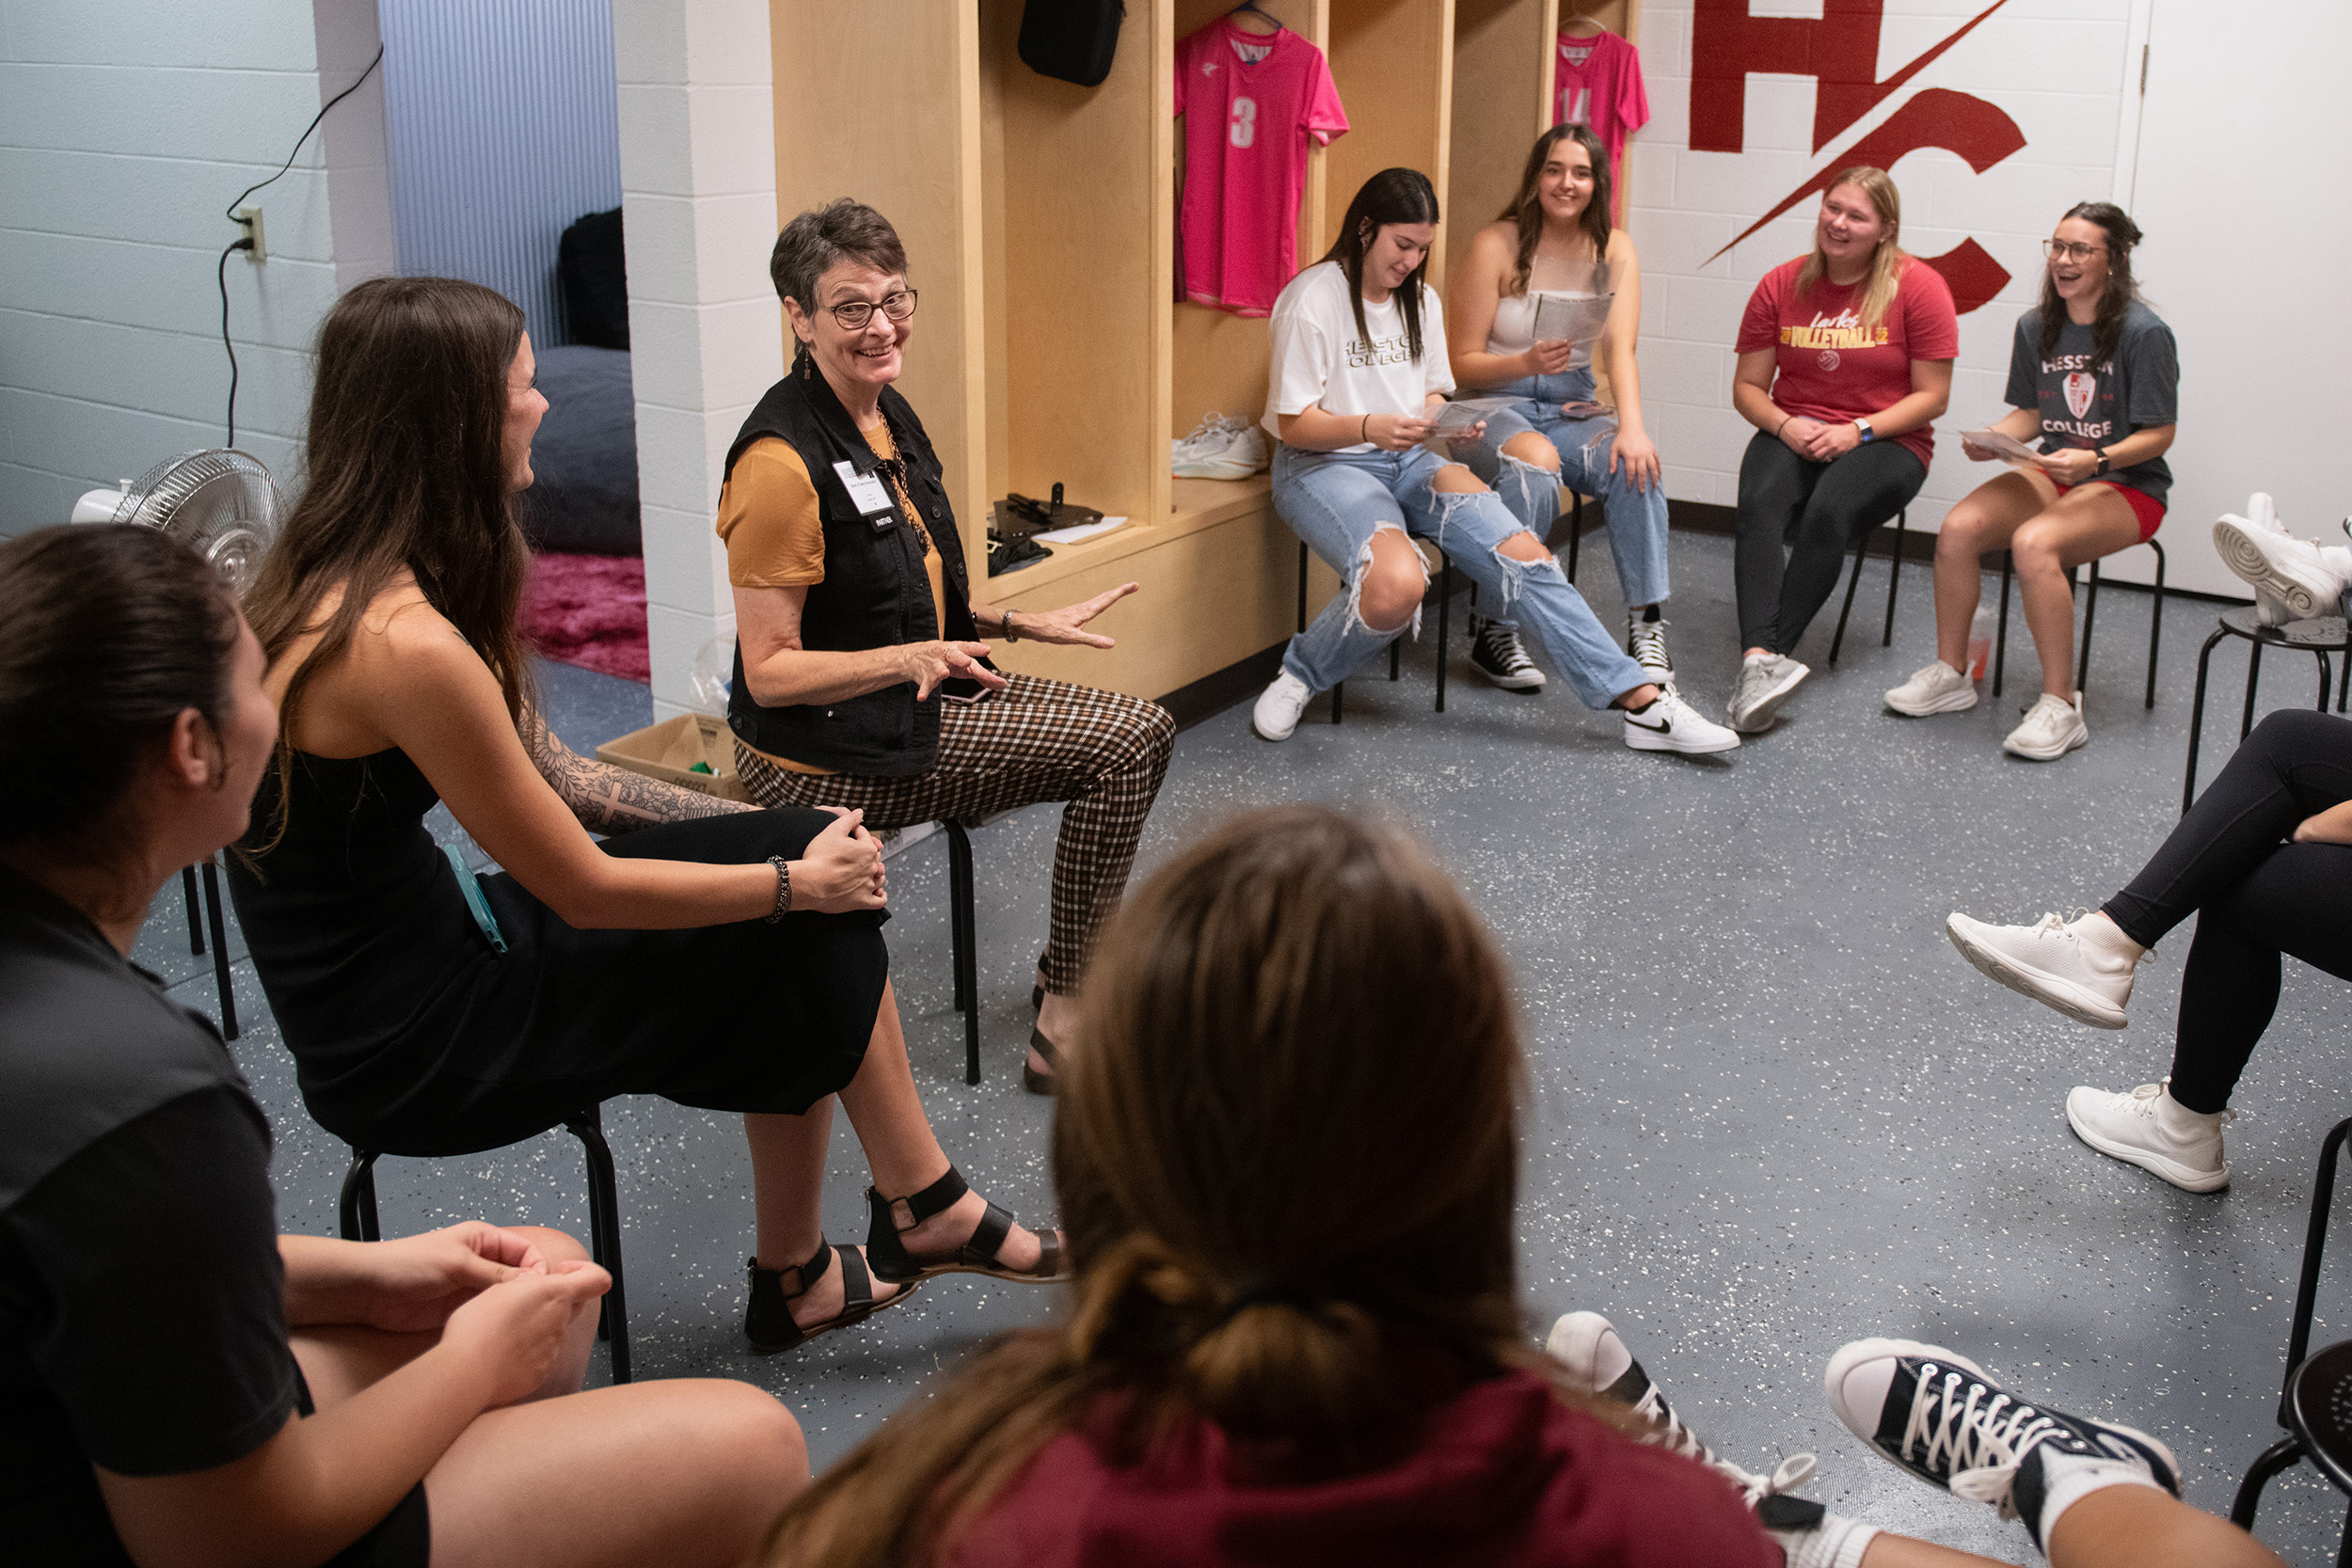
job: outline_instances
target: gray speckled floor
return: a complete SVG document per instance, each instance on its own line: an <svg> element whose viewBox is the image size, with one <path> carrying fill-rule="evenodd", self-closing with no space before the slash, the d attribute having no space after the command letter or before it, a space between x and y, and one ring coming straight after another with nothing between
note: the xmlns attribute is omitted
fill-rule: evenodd
<svg viewBox="0 0 2352 1568"><path fill-rule="evenodd" d="M1942 937L1948 910L2015 921L2102 898L2126 879L2175 819L2194 657L2215 607L2175 599L2156 709L2138 707L2148 600L2114 592L2102 604L2087 750L2050 767L2004 758L1997 742L2038 683L2020 624L2008 697L1972 712L1914 722L1884 712L1877 696L1932 654L1925 566L1908 566L1894 649L1873 642L1884 565L1871 564L1840 670L1825 665L1829 616L1800 652L1819 672L1778 731L1726 757L1694 762L1632 752L1560 687L1532 700L1483 688L1456 654L1448 714L1430 713L1431 644L1407 652L1404 682L1353 681L1338 729L1321 701L1286 745L1257 742L1239 706L1186 732L1142 850L1147 868L1233 808L1302 796L1390 810L1424 832L1486 912L1517 972L1535 1084L1520 1221L1532 1330L1577 1306L1609 1312L1694 1427L1754 1469L1801 1449L1820 1453L1816 1497L1881 1523L2022 1562L2034 1560L2022 1529L1915 1483L1862 1451L1824 1407L1819 1371L1838 1342L1873 1333L1946 1339L2035 1398L2142 1425L2181 1451L2193 1502L2226 1510L2237 1475L2269 1439L2312 1165L2324 1130L2346 1112L2338 982L2290 963L2281 1009L2241 1089L2228 1195L2195 1197L2087 1150L2067 1132L2061 1101L2074 1083L2125 1088L2164 1071L2185 931L2144 966L2130 1031L2088 1031L1978 977ZM739 1375L776 1392L801 1415L821 1466L988 1332L1050 1312L1050 1293L993 1283L933 1284L906 1307L791 1356L751 1357L735 1331L751 1217L745 1153L728 1119L635 1099L607 1109L620 1172L632 1323L641 1375ZM893 965L921 1085L944 1144L982 1190L1031 1216L1048 1211L1047 1104L1018 1087L1029 970L1043 927L1055 810L1023 812L977 833L987 1084L966 1089L949 990L945 849L933 839L894 861ZM471 1215L585 1227L577 1149L560 1133L474 1160L387 1163L379 1181L386 1226L398 1231ZM307 1121L248 965L239 965L240 1058L277 1122L283 1224L330 1232L342 1151ZM1674 645L1692 696L1719 716L1734 664L1728 540L1677 535ZM2305 1469L2272 1483L2261 1533L2296 1563L2332 1561L2343 1500ZM548 696L560 731L580 749L646 721L644 689L551 666ZM177 897L166 897L140 952L209 1007L209 961L189 957ZM825 1205L834 1235L861 1235L863 1169L844 1122ZM2228 755L2245 661L2236 643L2217 654L2206 776ZM2310 701L2310 669L2274 657L2264 705ZM1605 548L1589 549L1581 575L1606 620L1618 612ZM2332 1266L2322 1291L2321 1341L2342 1331L2348 1281Z"/></svg>

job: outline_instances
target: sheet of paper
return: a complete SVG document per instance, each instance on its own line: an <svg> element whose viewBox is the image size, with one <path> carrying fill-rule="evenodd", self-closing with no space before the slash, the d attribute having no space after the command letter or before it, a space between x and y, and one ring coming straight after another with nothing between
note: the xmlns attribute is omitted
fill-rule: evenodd
<svg viewBox="0 0 2352 1568"><path fill-rule="evenodd" d="M2041 454L2003 433L1988 428L1959 433L1963 440L2013 461L2038 462Z"/></svg>
<svg viewBox="0 0 2352 1568"><path fill-rule="evenodd" d="M1049 545L1070 545L1103 535L1122 526L1128 521L1127 516L1104 516L1095 523L1040 532L1031 536Z"/></svg>
<svg viewBox="0 0 2352 1568"><path fill-rule="evenodd" d="M1537 295L1533 337L1538 341L1565 340L1574 342L1589 342L1597 337L1605 326L1613 300L1613 293L1585 296L1546 292Z"/></svg>

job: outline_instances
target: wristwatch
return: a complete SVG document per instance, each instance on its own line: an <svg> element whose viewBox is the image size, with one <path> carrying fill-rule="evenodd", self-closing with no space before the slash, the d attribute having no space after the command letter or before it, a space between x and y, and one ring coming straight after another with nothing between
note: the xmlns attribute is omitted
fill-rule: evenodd
<svg viewBox="0 0 2352 1568"><path fill-rule="evenodd" d="M2096 465L2094 468L2094 476L2107 474L2111 466L2110 461L2103 450L2093 449L2096 459Z"/></svg>
<svg viewBox="0 0 2352 1568"><path fill-rule="evenodd" d="M1868 444L1876 438L1875 433L1867 420L1856 419L1852 422L1859 434L1859 439L1862 444Z"/></svg>

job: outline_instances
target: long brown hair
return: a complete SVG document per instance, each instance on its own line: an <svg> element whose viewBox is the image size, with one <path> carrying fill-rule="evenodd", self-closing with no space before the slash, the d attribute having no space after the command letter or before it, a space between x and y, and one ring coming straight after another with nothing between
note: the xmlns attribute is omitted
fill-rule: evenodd
<svg viewBox="0 0 2352 1568"><path fill-rule="evenodd" d="M1866 329L1876 329L1895 299L1901 277L1914 259L1899 249L1900 204L1899 189L1886 171L1872 166L1855 166L1839 171L1824 188L1824 197L1842 186L1851 186L1863 192L1871 204L1883 226L1865 282L1860 309L1861 325ZM1827 277L1827 259L1820 247L1817 230L1815 245L1796 277L1796 294L1800 299Z"/></svg>
<svg viewBox="0 0 2352 1568"><path fill-rule="evenodd" d="M1613 177L1606 150L1589 128L1575 123L1552 126L1536 139L1527 161L1518 194L1498 216L1518 226L1518 249L1511 294L1523 295L1529 287L1533 261L1543 232L1545 216L1538 195L1538 183L1544 167L1560 141L1573 140L1587 152L1594 173L1594 188L1577 226L1593 245L1595 262L1606 261L1612 231Z"/></svg>
<svg viewBox="0 0 2352 1568"><path fill-rule="evenodd" d="M2094 320L2093 367L2109 362L2119 344L2123 319L2131 304L2140 296L2130 266L2133 250L2144 236L2124 210L2110 202L2081 202L2069 209L2059 220L2082 219L2103 230L2107 246L2108 275ZM2069 320L2066 303L2058 294L2050 269L2045 265L2040 303L2040 356L2046 359L2053 356Z"/></svg>
<svg viewBox="0 0 2352 1568"><path fill-rule="evenodd" d="M508 374L524 333L523 311L489 288L448 277L382 277L359 284L338 301L320 329L307 440L308 481L245 601L245 611L272 662L301 635L323 632L285 687L276 767L280 787L271 844L283 830L293 753L288 740L309 680L346 652L362 614L402 569L490 667L516 721L532 702L532 672L516 621L531 553L513 513L504 449ZM317 612L323 597L340 584L341 600L322 623Z"/></svg>
<svg viewBox="0 0 2352 1568"><path fill-rule="evenodd" d="M1136 893L1106 934L1086 992L1086 1048L1064 1066L1054 1144L1057 1191L1076 1272L1074 1309L1061 1327L1016 1332L835 1465L777 1522L767 1561L884 1566L926 1562L1056 1435L1107 1416L1112 1446L1136 1458L1187 1420L1203 1418L1299 1474L1318 1477L1393 1461L1414 1439L1422 1415L1470 1379L1538 1360L1524 1345L1515 1297L1512 1220L1522 1065L1502 958L1462 895L1414 840L1323 806L1297 804L1241 816L1174 861Z"/></svg>
<svg viewBox="0 0 2352 1568"><path fill-rule="evenodd" d="M1439 223L1439 205L1428 176L1410 167L1392 167L1377 172L1360 187L1344 214L1336 240L1321 260L1339 262L1345 277L1358 335L1369 350L1371 340L1361 292L1365 256L1382 227L1397 224ZM1427 264L1426 255L1393 293L1406 332L1409 358L1417 364L1422 356L1421 309Z"/></svg>

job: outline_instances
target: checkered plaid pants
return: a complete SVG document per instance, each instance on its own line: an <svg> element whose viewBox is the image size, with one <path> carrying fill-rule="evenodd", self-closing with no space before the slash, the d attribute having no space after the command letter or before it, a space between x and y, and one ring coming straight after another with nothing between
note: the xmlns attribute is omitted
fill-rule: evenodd
<svg viewBox="0 0 2352 1568"><path fill-rule="evenodd" d="M1149 701L1070 683L1011 673L1008 687L977 704L943 703L937 761L924 773L904 777L794 773L738 742L737 769L754 799L768 807L839 806L862 810L866 828L883 830L940 819L963 821L1042 801L1066 801L1055 856L1050 932L1041 966L1049 992L1073 995L1087 968L1098 932L1123 894L1144 822L1164 779L1176 730L1168 712Z"/></svg>

